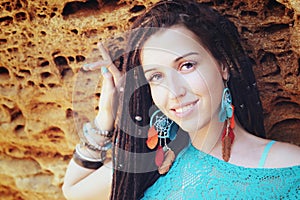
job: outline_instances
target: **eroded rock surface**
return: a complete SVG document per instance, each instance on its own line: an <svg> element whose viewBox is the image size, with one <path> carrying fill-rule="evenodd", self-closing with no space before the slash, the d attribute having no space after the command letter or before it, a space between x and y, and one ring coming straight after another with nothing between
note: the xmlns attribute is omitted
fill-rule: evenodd
<svg viewBox="0 0 300 200"><path fill-rule="evenodd" d="M80 119L74 123L74 116L78 116L83 111L87 118L92 119L97 109L97 101L99 97L99 73L83 73L80 69L83 63L87 62L97 55L95 43L100 40L106 42L110 37L122 43L124 38L118 36L125 31L138 14L157 1L102 0L67 0L55 1L1 0L0 5L0 141L0 193L1 199L64 199L60 188L62 184L65 170L75 145L78 141L77 129ZM245 0L236 1L224 0L215 1L203 0L207 4L211 5L231 19L237 26L242 36L245 47L256 65L255 70L265 111L265 123L268 137L283 141L291 142L300 145L300 86L299 82L300 66L300 4L298 0L255 0L251 1ZM123 50L107 44L113 55L117 55Z"/></svg>

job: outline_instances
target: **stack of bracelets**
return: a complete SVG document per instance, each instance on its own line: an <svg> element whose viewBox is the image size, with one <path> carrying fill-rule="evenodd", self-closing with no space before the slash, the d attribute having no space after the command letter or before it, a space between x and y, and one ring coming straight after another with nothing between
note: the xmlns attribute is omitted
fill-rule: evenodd
<svg viewBox="0 0 300 200"><path fill-rule="evenodd" d="M81 140L81 143L76 145L76 147L73 155L73 159L75 163L85 168L92 169L97 169L101 167L106 158L106 153L112 146L111 139L112 135L112 131L105 131L101 130L97 127L95 123L88 122L83 125L83 132L84 140ZM91 151L100 156L97 158L91 158L84 155L82 153L80 150L82 148L86 148ZM105 139L102 145L99 144L93 139L92 134L96 134L104 137Z"/></svg>

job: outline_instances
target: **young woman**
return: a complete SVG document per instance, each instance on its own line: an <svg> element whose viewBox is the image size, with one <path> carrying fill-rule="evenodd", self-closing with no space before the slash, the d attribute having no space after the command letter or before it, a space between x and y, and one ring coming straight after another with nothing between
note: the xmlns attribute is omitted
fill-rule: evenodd
<svg viewBox="0 0 300 200"><path fill-rule="evenodd" d="M264 133L262 109L250 60L241 47L237 30L234 25L211 8L193 1L176 0L159 2L135 21L129 39L121 71L114 65L104 47L99 45L104 60L84 66L86 70L102 69L104 79L99 106L99 112L94 123L87 123L84 127L84 143L78 146L66 172L63 190L67 199L242 199L264 198L269 199L295 199L300 197L300 148L289 144L264 139ZM110 133L114 128L112 162L104 159L105 150L109 147ZM119 103L117 110L112 103L117 97ZM116 112L117 119L113 120Z"/></svg>

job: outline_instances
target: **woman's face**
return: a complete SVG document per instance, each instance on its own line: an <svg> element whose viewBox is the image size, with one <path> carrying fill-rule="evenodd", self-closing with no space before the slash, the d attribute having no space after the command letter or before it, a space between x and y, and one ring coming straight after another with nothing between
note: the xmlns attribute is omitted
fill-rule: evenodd
<svg viewBox="0 0 300 200"><path fill-rule="evenodd" d="M213 57L199 42L196 36L184 26L177 25L167 29L161 30L150 37L144 44L141 54L141 60L146 78L149 82L153 99L157 107L167 116L174 121L184 130L188 132L194 132L199 130L205 126L209 125L211 120L217 119L222 93L224 87L223 78L227 78L227 72L222 70L219 63Z"/></svg>

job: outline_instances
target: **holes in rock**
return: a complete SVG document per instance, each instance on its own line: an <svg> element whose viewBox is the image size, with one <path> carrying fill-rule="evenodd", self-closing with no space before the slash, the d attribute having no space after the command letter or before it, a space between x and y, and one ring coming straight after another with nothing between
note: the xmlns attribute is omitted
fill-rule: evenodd
<svg viewBox="0 0 300 200"><path fill-rule="evenodd" d="M14 47L12 48L8 48L7 50L9 53L18 52L18 48Z"/></svg>
<svg viewBox="0 0 300 200"><path fill-rule="evenodd" d="M11 113L11 121L13 121L19 118L23 117L23 115L21 111L19 110L17 110Z"/></svg>
<svg viewBox="0 0 300 200"><path fill-rule="evenodd" d="M16 133L23 132L24 130L24 125L17 125L14 130Z"/></svg>
<svg viewBox="0 0 300 200"><path fill-rule="evenodd" d="M130 9L129 12L134 13L140 12L141 11L145 9L146 7L143 5L136 5Z"/></svg>
<svg viewBox="0 0 300 200"><path fill-rule="evenodd" d="M19 80L23 80L24 78L24 76L19 75L15 75L15 77Z"/></svg>
<svg viewBox="0 0 300 200"><path fill-rule="evenodd" d="M10 77L8 69L4 67L0 67L0 80L8 80Z"/></svg>
<svg viewBox="0 0 300 200"><path fill-rule="evenodd" d="M22 69L20 70L19 71L19 72L24 74L27 75L31 75L31 74L30 70Z"/></svg>
<svg viewBox="0 0 300 200"><path fill-rule="evenodd" d="M27 43L27 47L35 47L36 45L30 41Z"/></svg>
<svg viewBox="0 0 300 200"><path fill-rule="evenodd" d="M137 16L133 16L135 17L131 17L128 21L130 22L134 22L137 18Z"/></svg>
<svg viewBox="0 0 300 200"><path fill-rule="evenodd" d="M10 2L5 2L0 5L7 11L10 12L12 11L12 6L11 8Z"/></svg>
<svg viewBox="0 0 300 200"><path fill-rule="evenodd" d="M47 137L51 142L55 142L60 141L64 138L64 133L59 127L53 126L49 128L43 131L42 130L41 136L43 137Z"/></svg>
<svg viewBox="0 0 300 200"><path fill-rule="evenodd" d="M71 68L66 68L62 70L61 75L63 77L69 76L73 76L74 73L73 72Z"/></svg>
<svg viewBox="0 0 300 200"><path fill-rule="evenodd" d="M62 15L65 16L65 17L75 13L82 10L97 10L99 8L99 4L97 0L88 0L85 2L77 2L79 1L70 2L66 3L63 9Z"/></svg>
<svg viewBox="0 0 300 200"><path fill-rule="evenodd" d="M66 110L66 118L70 118L73 117L73 110L69 108Z"/></svg>
<svg viewBox="0 0 300 200"><path fill-rule="evenodd" d="M277 60L275 55L272 53L265 53L261 59L260 62L262 64L263 70L262 68L263 76L264 77L271 75L275 75L280 74L280 68L277 63L276 60Z"/></svg>
<svg viewBox="0 0 300 200"><path fill-rule="evenodd" d="M293 51L291 50L288 51L277 54L279 55L276 56L281 57L287 57L293 54Z"/></svg>
<svg viewBox="0 0 300 200"><path fill-rule="evenodd" d="M48 86L49 88L53 88L56 87L56 84L52 83L49 83Z"/></svg>
<svg viewBox="0 0 300 200"><path fill-rule="evenodd" d="M71 63L72 62L75 60L74 57L70 56L69 55L68 59Z"/></svg>
<svg viewBox="0 0 300 200"><path fill-rule="evenodd" d="M28 81L27 84L29 86L34 86L36 84L32 81Z"/></svg>
<svg viewBox="0 0 300 200"><path fill-rule="evenodd" d="M77 55L76 57L76 61L79 62L83 62L85 59L85 57L81 55Z"/></svg>
<svg viewBox="0 0 300 200"><path fill-rule="evenodd" d="M241 11L241 16L248 16L255 17L259 14L257 12L251 11Z"/></svg>
<svg viewBox="0 0 300 200"><path fill-rule="evenodd" d="M269 0L267 4L266 5L267 9L268 7L269 13L266 13L266 15L273 15L275 14L277 16L284 16L285 14L286 7L283 4L279 3L275 0Z"/></svg>
<svg viewBox="0 0 300 200"><path fill-rule="evenodd" d="M4 25L5 26L6 26L13 23L13 17L8 16L0 18L0 23Z"/></svg>
<svg viewBox="0 0 300 200"><path fill-rule="evenodd" d="M78 30L77 29L73 29L70 31L76 34L78 34Z"/></svg>
<svg viewBox="0 0 300 200"><path fill-rule="evenodd" d="M57 66L66 66L68 63L66 58L62 56L58 56L54 58L54 61Z"/></svg>
<svg viewBox="0 0 300 200"><path fill-rule="evenodd" d="M51 76L51 73L47 72L43 72L42 74L41 72L41 78L44 79L45 79Z"/></svg>
<svg viewBox="0 0 300 200"><path fill-rule="evenodd" d="M5 43L7 43L7 39L0 39L0 45L1 45Z"/></svg>
<svg viewBox="0 0 300 200"><path fill-rule="evenodd" d="M46 36L47 35L45 31L41 31L42 36Z"/></svg>
<svg viewBox="0 0 300 200"><path fill-rule="evenodd" d="M49 61L45 61L41 63L40 66L43 67L44 67L49 65Z"/></svg>
<svg viewBox="0 0 300 200"><path fill-rule="evenodd" d="M273 25L263 28L263 32L274 33L278 31L285 30L283 29L287 29L289 28L289 24L273 24Z"/></svg>
<svg viewBox="0 0 300 200"><path fill-rule="evenodd" d="M45 19L47 16L48 15L42 14L38 14L37 16L42 19Z"/></svg>
<svg viewBox="0 0 300 200"><path fill-rule="evenodd" d="M16 21L20 22L21 21L25 21L27 18L27 14L24 12L20 12L15 14Z"/></svg>
<svg viewBox="0 0 300 200"><path fill-rule="evenodd" d="M34 36L35 35L31 32L29 32L27 33L29 38L33 38Z"/></svg>
<svg viewBox="0 0 300 200"><path fill-rule="evenodd" d="M240 8L245 6L246 4L243 2L239 2L241 3L236 4L234 7L235 11L236 10Z"/></svg>
<svg viewBox="0 0 300 200"><path fill-rule="evenodd" d="M8 150L9 153L13 153L17 151L18 149L15 147L10 147Z"/></svg>
<svg viewBox="0 0 300 200"><path fill-rule="evenodd" d="M91 30L84 31L83 34L87 37L89 38L97 35L98 34L98 30L96 29L89 29Z"/></svg>
<svg viewBox="0 0 300 200"><path fill-rule="evenodd" d="M61 52L58 50L54 52L53 51L52 56L55 56L59 54Z"/></svg>
<svg viewBox="0 0 300 200"><path fill-rule="evenodd" d="M48 129L49 131L58 132L62 132L62 130L60 128L56 127L52 127Z"/></svg>
<svg viewBox="0 0 300 200"><path fill-rule="evenodd" d="M14 9L17 10L23 7L22 6L22 5L20 1L18 0L17 0L14 6ZM26 4L26 1L25 2ZM24 2L23 1L23 3L24 3Z"/></svg>
<svg viewBox="0 0 300 200"><path fill-rule="evenodd" d="M107 26L107 29L111 31L112 30L116 30L118 28L115 26Z"/></svg>

